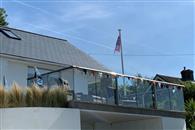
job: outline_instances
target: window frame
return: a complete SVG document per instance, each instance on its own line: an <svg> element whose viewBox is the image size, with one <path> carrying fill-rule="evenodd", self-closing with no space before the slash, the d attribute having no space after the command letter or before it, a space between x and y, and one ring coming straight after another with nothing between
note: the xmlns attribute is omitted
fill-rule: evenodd
<svg viewBox="0 0 195 130"><path fill-rule="evenodd" d="M0 29L1 32L6 36L13 39L21 40L22 39L11 30L5 29ZM10 33L14 36L12 36L9 34Z"/></svg>

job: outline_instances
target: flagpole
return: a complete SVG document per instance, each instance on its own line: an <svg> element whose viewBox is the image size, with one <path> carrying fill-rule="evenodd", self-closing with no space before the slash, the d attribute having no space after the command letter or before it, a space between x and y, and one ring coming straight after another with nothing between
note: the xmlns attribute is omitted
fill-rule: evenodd
<svg viewBox="0 0 195 130"><path fill-rule="evenodd" d="M121 54L121 64L122 70L122 74L124 74L124 68L123 55L123 51L122 42L122 38L121 41L121 49L120 47L121 51L120 50ZM124 93L125 97L126 95L126 89L125 82L125 78L123 77ZM118 29L119 33L119 37L121 38L121 29Z"/></svg>
<svg viewBox="0 0 195 130"><path fill-rule="evenodd" d="M124 74L124 68L123 57L123 53L122 42L121 45L121 64L122 70L122 74ZM121 29L118 29L120 38L121 38Z"/></svg>

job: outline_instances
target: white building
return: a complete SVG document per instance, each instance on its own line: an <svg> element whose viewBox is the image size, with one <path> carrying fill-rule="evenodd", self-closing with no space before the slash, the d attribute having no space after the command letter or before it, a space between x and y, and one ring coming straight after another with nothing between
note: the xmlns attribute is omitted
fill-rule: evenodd
<svg viewBox="0 0 195 130"><path fill-rule="evenodd" d="M75 47L65 40L24 31L11 28L0 28L0 80L1 84L5 84L8 89L15 81L21 86L25 87L33 81L34 71L33 67L36 66L42 74L43 85L51 86L58 85L59 79L67 80L73 93L73 99L69 104L68 108L14 108L0 109L1 123L0 127L3 129L52 129L85 130L117 130L119 129L128 130L132 129L137 130L185 130L185 119L182 86L165 82L149 80L136 77L127 76L114 73L80 50ZM125 79L125 89L123 83L123 79ZM127 91L124 95L123 91Z"/></svg>

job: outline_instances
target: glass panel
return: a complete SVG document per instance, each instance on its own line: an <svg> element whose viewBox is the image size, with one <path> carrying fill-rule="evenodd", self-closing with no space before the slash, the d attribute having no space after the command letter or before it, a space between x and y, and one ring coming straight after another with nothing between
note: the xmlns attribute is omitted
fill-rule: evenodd
<svg viewBox="0 0 195 130"><path fill-rule="evenodd" d="M115 102L115 98L114 94L115 88L115 79L113 79L110 75L99 72L96 72L88 70L89 71L83 70L78 70L78 68L75 72L75 96L76 100L92 102L97 103L110 104L114 104Z"/></svg>
<svg viewBox="0 0 195 130"><path fill-rule="evenodd" d="M118 101L119 99L118 103L119 105L123 105L123 101L125 97L124 96L125 94L124 93L125 89L124 91L124 85L123 78L122 77L118 77L117 79L118 91Z"/></svg>
<svg viewBox="0 0 195 130"><path fill-rule="evenodd" d="M113 86L114 84L111 76L107 74L102 74L104 73L99 72L96 79L97 86L96 84L97 93L96 97L98 101L99 100L100 103L112 104L116 103L114 101L114 94L115 86Z"/></svg>
<svg viewBox="0 0 195 130"><path fill-rule="evenodd" d="M47 84L49 88L52 87L54 87L59 86L60 82L59 77L60 79L60 75L59 72L53 72L55 73L48 74L48 83Z"/></svg>
<svg viewBox="0 0 195 130"><path fill-rule="evenodd" d="M105 89L103 85L102 87L101 80L103 76L103 73L99 72L97 72L96 77L96 83L95 87L96 91L96 94L93 95L93 99L95 99L92 101L99 103L106 103L106 96L105 98L106 94Z"/></svg>
<svg viewBox="0 0 195 130"><path fill-rule="evenodd" d="M156 91L156 97L157 105L157 109L169 110L171 109L170 96L169 90L169 86L165 84L161 84L157 86Z"/></svg>
<svg viewBox="0 0 195 130"><path fill-rule="evenodd" d="M97 75L93 72L85 70L81 70L75 69L74 74L74 84L75 98L76 100L83 101L93 102L93 98L95 94L96 95L97 91L96 93L96 76L94 75Z"/></svg>
<svg viewBox="0 0 195 130"><path fill-rule="evenodd" d="M137 105L138 107L147 108L152 108L153 106L152 96L152 92L151 85L152 87L152 82L147 82L149 81L139 79L135 79L134 81L133 79L133 84L135 85L137 90L136 89L137 93Z"/></svg>
<svg viewBox="0 0 195 130"><path fill-rule="evenodd" d="M49 87L48 86L48 75L45 75L41 76L41 77L43 81L43 86Z"/></svg>
<svg viewBox="0 0 195 130"><path fill-rule="evenodd" d="M151 108L153 107L152 92L151 88L151 84L150 82L138 79L133 79L120 77L118 78L119 96L119 105L135 107ZM125 85L124 83L125 81Z"/></svg>
<svg viewBox="0 0 195 130"><path fill-rule="evenodd" d="M35 73L34 68L32 67L28 67L28 71L27 78L29 78L34 77Z"/></svg>
<svg viewBox="0 0 195 130"><path fill-rule="evenodd" d="M172 87L171 86L169 90L170 94L170 99L171 97L170 101L171 99L171 110L184 111L184 104L183 93L182 88L173 86Z"/></svg>
<svg viewBox="0 0 195 130"><path fill-rule="evenodd" d="M5 34L9 37L11 38L20 39L17 35L16 35L10 30L3 30L5 29L2 30L4 33Z"/></svg>
<svg viewBox="0 0 195 130"><path fill-rule="evenodd" d="M33 83L33 79L28 79L27 82L27 86L32 86L34 82Z"/></svg>
<svg viewBox="0 0 195 130"><path fill-rule="evenodd" d="M178 92L177 103L177 110L181 111L185 111L185 107L183 106L185 106L184 99L183 88L179 87L177 87L177 92L178 90L177 94Z"/></svg>
<svg viewBox="0 0 195 130"><path fill-rule="evenodd" d="M107 104L109 104L114 105L115 103L115 98L116 84L116 79L110 75L106 74L105 73L101 80L101 85L105 90L105 95Z"/></svg>
<svg viewBox="0 0 195 130"><path fill-rule="evenodd" d="M127 78L123 77L119 77L118 80L119 96L119 105L120 105L126 106L137 107L137 93L136 86L133 81Z"/></svg>
<svg viewBox="0 0 195 130"><path fill-rule="evenodd" d="M71 68L72 69L67 69L60 71L60 75L61 79L65 82L68 83L69 88L72 92L74 88L74 77L73 76L74 72L72 71L75 71Z"/></svg>

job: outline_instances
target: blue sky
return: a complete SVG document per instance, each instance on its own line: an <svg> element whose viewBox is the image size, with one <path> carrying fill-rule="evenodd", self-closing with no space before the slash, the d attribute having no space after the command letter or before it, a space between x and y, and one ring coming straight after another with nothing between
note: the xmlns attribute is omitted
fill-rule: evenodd
<svg viewBox="0 0 195 130"><path fill-rule="evenodd" d="M194 70L194 43L194 28L194 1L160 1L158 0L154 2L145 0L139 1L102 1L86 1L78 0L70 1L60 0L56 1L52 0L1 0L1 6L7 10L9 26L30 31L66 39L74 45L84 51L109 68L117 72L121 72L120 55L118 54L114 54L114 50L118 34L117 29L122 28L122 39L124 55L125 73L132 75L139 73L145 76L153 77L156 73L174 76L180 76L180 72L184 66Z"/></svg>

